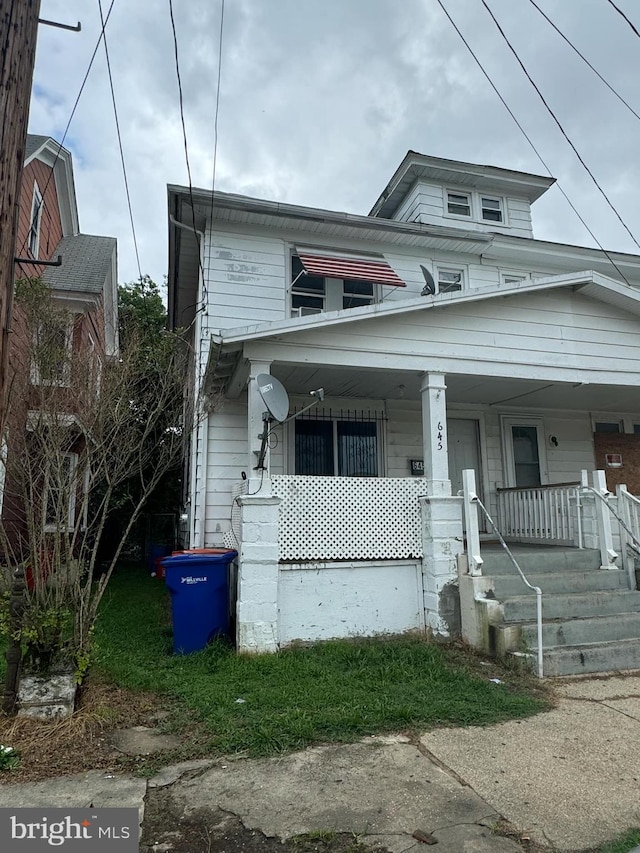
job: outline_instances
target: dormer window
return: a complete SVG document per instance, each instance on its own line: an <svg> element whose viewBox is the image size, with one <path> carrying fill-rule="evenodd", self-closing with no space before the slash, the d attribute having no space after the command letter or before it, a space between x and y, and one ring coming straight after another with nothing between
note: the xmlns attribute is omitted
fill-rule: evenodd
<svg viewBox="0 0 640 853"><path fill-rule="evenodd" d="M447 194L447 205L448 213L451 214L460 216L471 217L471 196L468 194L449 192Z"/></svg>
<svg viewBox="0 0 640 853"><path fill-rule="evenodd" d="M503 216L502 203L502 199L482 196L481 199L481 215L483 220L488 221L502 223L504 218Z"/></svg>
<svg viewBox="0 0 640 853"><path fill-rule="evenodd" d="M38 258L41 222L43 205L43 199L36 182L34 189L30 221L30 227L28 239L28 244L30 252L33 258Z"/></svg>

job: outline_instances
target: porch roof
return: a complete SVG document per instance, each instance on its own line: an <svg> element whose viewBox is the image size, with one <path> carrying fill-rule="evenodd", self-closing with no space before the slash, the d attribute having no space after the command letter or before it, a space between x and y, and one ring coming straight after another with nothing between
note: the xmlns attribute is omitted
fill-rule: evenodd
<svg viewBox="0 0 640 853"><path fill-rule="evenodd" d="M493 288L477 289L409 298L389 303L379 303L356 308L340 310L229 329L212 336L212 343L222 348L253 340L258 340L308 330L344 325L366 319L383 318L437 308L442 309L519 294L530 294L561 288L570 288L592 298L614 306L636 316L640 316L640 290L593 271L589 270L500 285Z"/></svg>

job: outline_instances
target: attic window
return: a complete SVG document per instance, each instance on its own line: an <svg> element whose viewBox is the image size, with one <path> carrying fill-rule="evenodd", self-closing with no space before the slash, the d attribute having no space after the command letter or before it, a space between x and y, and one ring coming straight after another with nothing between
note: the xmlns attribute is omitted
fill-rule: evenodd
<svg viewBox="0 0 640 853"><path fill-rule="evenodd" d="M447 195L447 205L448 213L456 215L470 217L471 215L471 197L467 194L448 192Z"/></svg>
<svg viewBox="0 0 640 853"><path fill-rule="evenodd" d="M482 220L502 223L503 221L502 200L497 198L481 197Z"/></svg>

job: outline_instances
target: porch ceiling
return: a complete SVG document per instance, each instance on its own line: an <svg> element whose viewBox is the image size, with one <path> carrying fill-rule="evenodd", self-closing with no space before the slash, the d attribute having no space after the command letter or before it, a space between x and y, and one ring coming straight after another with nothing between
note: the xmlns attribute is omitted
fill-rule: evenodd
<svg viewBox="0 0 640 853"><path fill-rule="evenodd" d="M536 409L541 408L602 412L640 412L640 388L635 386L611 386L590 384L552 383L541 381L446 374L447 403ZM347 369L319 366L298 366L274 362L271 370L291 395L298 394L305 396L312 390L323 387L327 397L359 398L377 400L420 400L421 375L413 372Z"/></svg>

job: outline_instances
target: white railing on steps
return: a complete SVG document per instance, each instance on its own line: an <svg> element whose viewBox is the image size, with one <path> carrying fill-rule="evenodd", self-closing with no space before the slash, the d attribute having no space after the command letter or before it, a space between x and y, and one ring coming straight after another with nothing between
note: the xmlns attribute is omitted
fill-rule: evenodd
<svg viewBox="0 0 640 853"><path fill-rule="evenodd" d="M544 674L543 660L542 633L542 589L530 583L506 542L501 532L477 494L474 469L463 470L463 501L466 529L468 569L470 575L481 575L483 562L480 553L480 547L478 513L478 507L482 511L491 529L496 536L525 585L536 593L537 669L538 678L542 678Z"/></svg>

